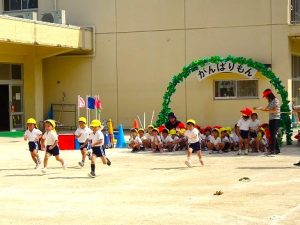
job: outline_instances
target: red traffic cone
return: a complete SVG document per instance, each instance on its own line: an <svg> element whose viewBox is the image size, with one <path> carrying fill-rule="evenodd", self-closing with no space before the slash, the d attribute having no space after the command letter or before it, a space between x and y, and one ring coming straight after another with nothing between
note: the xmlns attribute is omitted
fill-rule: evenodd
<svg viewBox="0 0 300 225"><path fill-rule="evenodd" d="M133 128L138 129L139 129L138 121L135 119L133 124Z"/></svg>

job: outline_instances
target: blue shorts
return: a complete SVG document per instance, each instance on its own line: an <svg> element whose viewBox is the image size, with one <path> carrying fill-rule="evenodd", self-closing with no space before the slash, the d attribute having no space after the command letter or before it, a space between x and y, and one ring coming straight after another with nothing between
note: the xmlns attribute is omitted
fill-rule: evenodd
<svg viewBox="0 0 300 225"><path fill-rule="evenodd" d="M248 139L249 137L249 131L247 130L240 130L240 135L242 138L243 139Z"/></svg>
<svg viewBox="0 0 300 225"><path fill-rule="evenodd" d="M84 143L79 143L80 144L80 150L87 149L88 148L88 143L87 144L84 144ZM83 146L82 145L83 145ZM82 146L82 147L81 146Z"/></svg>
<svg viewBox="0 0 300 225"><path fill-rule="evenodd" d="M257 138L257 132L255 131L253 132L251 132L249 133L251 138Z"/></svg>
<svg viewBox="0 0 300 225"><path fill-rule="evenodd" d="M28 141L29 151L32 152L35 150L38 150L39 147L38 142L30 141L29 143Z"/></svg>
<svg viewBox="0 0 300 225"><path fill-rule="evenodd" d="M51 145L47 145L46 148L46 152L49 153L49 154L54 156L59 155L59 149L57 145L52 149L50 151L49 148Z"/></svg>
<svg viewBox="0 0 300 225"><path fill-rule="evenodd" d="M192 143L188 144L188 148L190 148L194 151L191 152L195 153L201 150L201 147L200 142L195 142L197 143Z"/></svg>
<svg viewBox="0 0 300 225"><path fill-rule="evenodd" d="M97 156L98 157L104 157L105 155L105 148L104 150L103 146L94 146L96 147L92 147L92 150L93 154Z"/></svg>

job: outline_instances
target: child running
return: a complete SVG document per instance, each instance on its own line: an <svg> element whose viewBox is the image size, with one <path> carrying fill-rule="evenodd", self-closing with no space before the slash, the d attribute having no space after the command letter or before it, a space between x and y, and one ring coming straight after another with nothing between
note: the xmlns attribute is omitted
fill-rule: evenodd
<svg viewBox="0 0 300 225"><path fill-rule="evenodd" d="M91 162L91 172L87 174L91 177L94 178L96 177L95 168L96 158L99 157L101 158L103 164L107 164L109 166L111 165L111 161L107 158L105 154L105 150L103 146L104 144L104 136L102 132L100 131L101 123L99 120L92 120L90 126L92 130L91 134L90 132L89 140L91 140L92 153Z"/></svg>
<svg viewBox="0 0 300 225"><path fill-rule="evenodd" d="M49 157L53 155L56 159L56 160L60 162L64 170L65 168L66 170L66 165L63 159L59 156L58 137L57 132L56 134L55 128L56 124L54 120L49 119L44 122L45 132L43 136L42 137L43 148L46 149L46 153L44 159L44 167L42 170L42 171L44 174L48 172L47 171L48 161ZM45 148L45 144L46 142L46 146Z"/></svg>
<svg viewBox="0 0 300 225"><path fill-rule="evenodd" d="M85 117L80 117L78 120L79 126L75 132L75 136L77 139L80 145L80 147L82 158L80 162L77 163L82 167L84 166L85 161L87 154L87 149L88 143L85 141L87 141L89 136L91 132L91 130L86 126L86 122L87 122Z"/></svg>
<svg viewBox="0 0 300 225"><path fill-rule="evenodd" d="M201 148L200 144L199 133L198 129L195 128L196 123L195 120L191 119L190 118L187 122L187 129L184 134L187 138L188 142L187 161L185 161L185 163L188 167L192 167L191 159L192 153L197 153L199 160L202 166L204 165L204 163L202 159L202 155Z"/></svg>
<svg viewBox="0 0 300 225"><path fill-rule="evenodd" d="M29 118L27 121L27 130L25 131L24 138L25 141L28 141L29 150L31 155L32 159L36 165L34 169L37 169L41 163L40 158L38 154L38 151L39 141L42 136L42 132L36 127L36 120L33 118Z"/></svg>

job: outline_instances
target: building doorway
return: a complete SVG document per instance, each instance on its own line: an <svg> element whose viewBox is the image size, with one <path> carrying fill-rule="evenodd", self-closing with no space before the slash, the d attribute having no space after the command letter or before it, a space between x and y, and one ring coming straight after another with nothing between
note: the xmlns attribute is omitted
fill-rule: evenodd
<svg viewBox="0 0 300 225"><path fill-rule="evenodd" d="M10 129L10 123L9 106L9 85L0 85L0 123L0 131L9 131Z"/></svg>

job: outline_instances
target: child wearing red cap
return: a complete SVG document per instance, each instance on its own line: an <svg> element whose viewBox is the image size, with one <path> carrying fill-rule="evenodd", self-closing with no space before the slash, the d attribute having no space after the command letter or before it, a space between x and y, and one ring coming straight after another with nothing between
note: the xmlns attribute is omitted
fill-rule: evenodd
<svg viewBox="0 0 300 225"><path fill-rule="evenodd" d="M240 136L239 141L239 146L238 155L241 155L242 153L242 149L246 150L244 152L245 155L248 155L249 151L249 134L250 124L251 122L250 117L252 113L252 110L248 108L244 108L246 109L241 110L242 116L238 122L237 125L239 132Z"/></svg>

